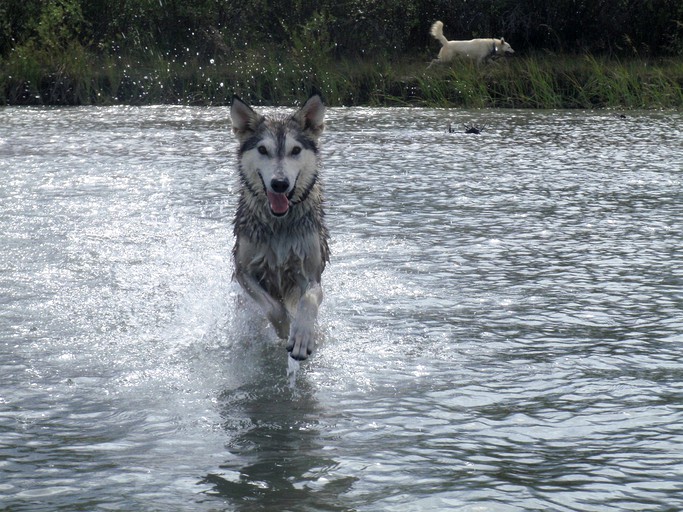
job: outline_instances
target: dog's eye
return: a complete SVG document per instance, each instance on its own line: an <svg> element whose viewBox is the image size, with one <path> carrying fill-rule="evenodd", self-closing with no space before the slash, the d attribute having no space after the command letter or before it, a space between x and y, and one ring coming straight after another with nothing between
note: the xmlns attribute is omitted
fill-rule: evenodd
<svg viewBox="0 0 683 512"><path fill-rule="evenodd" d="M292 156L293 155L297 155L301 153L302 149L300 146L294 146L291 151Z"/></svg>
<svg viewBox="0 0 683 512"><path fill-rule="evenodd" d="M264 145L260 145L257 149L260 154L262 155L266 155L268 154L268 150L267 149Z"/></svg>

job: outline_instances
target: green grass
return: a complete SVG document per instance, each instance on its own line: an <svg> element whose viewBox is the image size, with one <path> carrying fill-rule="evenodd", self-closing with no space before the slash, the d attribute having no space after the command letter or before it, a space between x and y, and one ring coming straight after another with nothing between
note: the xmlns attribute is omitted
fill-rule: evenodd
<svg viewBox="0 0 683 512"><path fill-rule="evenodd" d="M151 53L140 58L112 55L96 55L75 43L56 53L24 45L0 61L0 104L64 105L153 104L167 103L209 105L226 105L234 92L255 104L295 104L314 89L321 91L330 105L415 106L479 108L485 107L550 109L563 108L599 108L646 109L683 107L683 62L679 60L611 59L587 55L531 55L500 59L478 66L464 60L448 65L427 67L428 59L407 58L399 61L332 59L329 52L308 52L304 41L287 52L274 52L266 48L251 48L233 56L232 62L179 61Z"/></svg>

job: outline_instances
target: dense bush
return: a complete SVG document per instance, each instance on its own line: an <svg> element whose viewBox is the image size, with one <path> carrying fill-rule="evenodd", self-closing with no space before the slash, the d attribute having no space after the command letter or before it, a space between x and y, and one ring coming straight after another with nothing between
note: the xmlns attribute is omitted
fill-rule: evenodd
<svg viewBox="0 0 683 512"><path fill-rule="evenodd" d="M339 101L356 102L406 77L399 75L415 63L427 63L440 47L428 33L432 22L442 19L448 39L503 36L515 47L517 59L555 55L651 61L659 64L683 56L683 2L679 0L351 0L340 2L328 0L294 0L288 3L265 0L193 0L0 0L0 103L93 103L109 101L201 101L223 95L222 88L255 90L260 98L275 100L286 82L288 89L318 85L338 92ZM679 83L675 69L673 83Z"/></svg>
<svg viewBox="0 0 683 512"><path fill-rule="evenodd" d="M293 36L315 18L325 18L326 24L316 28L332 41L337 56L362 55L392 56L410 52L432 51L437 47L428 34L429 25L438 18L445 23L446 34L452 39L504 36L521 50L601 53L605 54L683 55L683 2L676 0L354 0L339 2L330 0L279 2L264 0L198 0L191 2L174 0L0 0L0 56L5 57L15 48L33 41L39 44L64 43L67 38L103 52L121 51L127 54L153 52L180 58L189 54L207 58L243 49L245 45L291 45Z"/></svg>

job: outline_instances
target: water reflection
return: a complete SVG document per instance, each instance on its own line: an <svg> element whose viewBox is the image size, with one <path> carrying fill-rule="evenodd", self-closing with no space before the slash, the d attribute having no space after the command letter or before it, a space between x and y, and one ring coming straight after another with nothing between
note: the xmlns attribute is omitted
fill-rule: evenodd
<svg viewBox="0 0 683 512"><path fill-rule="evenodd" d="M338 466L320 432L328 427L322 419L323 412L315 397L315 388L301 375L293 388L282 378L284 353L271 351L259 358L258 368L251 369L245 383L236 388L222 391L218 403L224 421L223 426L230 439L226 447L228 454L225 462L220 465L220 472L208 474L202 483L212 484L213 488L208 494L227 501L236 510L345 510L340 505L343 493L349 490L356 478L352 477L334 478L330 476Z"/></svg>

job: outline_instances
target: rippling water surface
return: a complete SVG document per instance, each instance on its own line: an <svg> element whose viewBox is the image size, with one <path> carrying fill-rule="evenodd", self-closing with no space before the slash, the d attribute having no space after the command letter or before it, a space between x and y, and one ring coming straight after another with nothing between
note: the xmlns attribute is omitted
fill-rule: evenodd
<svg viewBox="0 0 683 512"><path fill-rule="evenodd" d="M0 508L16 511L93 510L293 511L546 510L674 510L683 508L683 116L679 113L630 113L625 119L612 113L395 109L330 109L323 144L327 206L334 256L324 275L325 299L319 321L319 349L300 369L290 388L284 346L231 281L231 216L235 205L234 148L227 108L147 107L141 108L0 109ZM486 125L481 135L465 135L462 123Z"/></svg>

